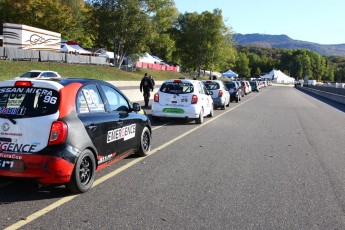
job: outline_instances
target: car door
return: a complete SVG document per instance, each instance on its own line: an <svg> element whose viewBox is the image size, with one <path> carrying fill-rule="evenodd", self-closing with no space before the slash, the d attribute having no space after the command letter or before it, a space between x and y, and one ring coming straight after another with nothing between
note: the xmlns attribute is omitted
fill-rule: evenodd
<svg viewBox="0 0 345 230"><path fill-rule="evenodd" d="M128 99L117 89L109 85L102 84L101 86L103 94L106 99L108 108L107 108L112 115L117 118L117 127L115 132L120 134L116 138L116 143L118 151L118 155L126 154L129 151L136 149L140 141L141 133L143 128L142 121L136 113L132 112Z"/></svg>
<svg viewBox="0 0 345 230"><path fill-rule="evenodd" d="M212 101L213 101L210 95L209 96L209 92L205 86L202 82L198 82L200 90L199 93L201 100L201 105L203 106L204 110L204 115L206 115L210 113L211 111Z"/></svg>
<svg viewBox="0 0 345 230"><path fill-rule="evenodd" d="M114 133L118 126L119 117L115 115L108 113L97 86L94 84L90 84L85 86L79 90L77 97L77 110L79 119L83 122L85 128L93 144L97 151L99 156L98 160L103 159L103 157L109 156L114 157L118 151L117 142L113 139L116 138L116 133Z"/></svg>

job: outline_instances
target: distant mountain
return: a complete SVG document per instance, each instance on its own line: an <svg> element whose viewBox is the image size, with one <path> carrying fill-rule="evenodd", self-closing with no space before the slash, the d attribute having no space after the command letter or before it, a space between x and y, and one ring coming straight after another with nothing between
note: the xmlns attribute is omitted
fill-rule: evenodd
<svg viewBox="0 0 345 230"><path fill-rule="evenodd" d="M278 35L256 34L234 34L233 38L237 45L248 46L256 46L270 48L277 48L296 49L300 49L305 48L325 56L345 56L345 44L327 45L319 44L305 41L295 40L285 35Z"/></svg>

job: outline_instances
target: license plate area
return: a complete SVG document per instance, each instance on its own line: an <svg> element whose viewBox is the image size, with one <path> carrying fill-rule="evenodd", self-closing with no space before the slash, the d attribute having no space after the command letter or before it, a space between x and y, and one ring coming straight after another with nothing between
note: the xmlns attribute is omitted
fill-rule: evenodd
<svg viewBox="0 0 345 230"><path fill-rule="evenodd" d="M24 171L25 166L23 161L21 160L12 159L4 158L0 158L0 170L11 171L20 172Z"/></svg>

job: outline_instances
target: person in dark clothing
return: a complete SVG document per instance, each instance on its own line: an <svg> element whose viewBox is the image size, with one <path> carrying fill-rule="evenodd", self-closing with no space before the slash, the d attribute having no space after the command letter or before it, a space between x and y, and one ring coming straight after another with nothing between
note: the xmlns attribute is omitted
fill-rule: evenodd
<svg viewBox="0 0 345 230"><path fill-rule="evenodd" d="M145 107L147 107L149 102L150 96L150 91L154 90L153 89L153 85L152 81L147 74L146 72L145 74L141 81L140 86L140 92L144 92L143 93L145 105Z"/></svg>
<svg viewBox="0 0 345 230"><path fill-rule="evenodd" d="M152 93L155 85L155 82L152 75L149 75L150 80L151 78L153 88L152 91Z"/></svg>

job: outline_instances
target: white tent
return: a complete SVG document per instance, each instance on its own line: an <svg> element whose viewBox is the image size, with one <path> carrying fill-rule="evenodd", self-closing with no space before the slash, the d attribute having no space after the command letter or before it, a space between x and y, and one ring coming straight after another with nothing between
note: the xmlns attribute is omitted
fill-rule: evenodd
<svg viewBox="0 0 345 230"><path fill-rule="evenodd" d="M60 51L66 53L84 54L92 54L92 52L84 49L78 45L77 44L73 44L63 43L62 42Z"/></svg>
<svg viewBox="0 0 345 230"><path fill-rule="evenodd" d="M238 74L229 69L229 70L223 73L222 74L223 77L238 77Z"/></svg>
<svg viewBox="0 0 345 230"><path fill-rule="evenodd" d="M158 64L161 62L157 61L159 60L155 58L148 53L146 52L145 51L144 55L139 58L139 62L149 63L154 64Z"/></svg>
<svg viewBox="0 0 345 230"><path fill-rule="evenodd" d="M282 83L287 83L289 84L294 83L295 79L291 77L288 76L279 70L274 70L274 68L271 72L262 76L261 75L261 79L268 79L273 81L271 82Z"/></svg>

